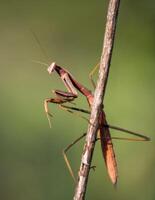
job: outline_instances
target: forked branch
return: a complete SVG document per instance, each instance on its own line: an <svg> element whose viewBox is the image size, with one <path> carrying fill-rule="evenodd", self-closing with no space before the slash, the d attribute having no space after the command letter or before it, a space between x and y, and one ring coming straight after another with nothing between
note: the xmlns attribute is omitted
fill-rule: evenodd
<svg viewBox="0 0 155 200"><path fill-rule="evenodd" d="M99 124L98 123L99 116L103 106L103 104L102 104L106 88L107 81L109 72L110 64L111 59L115 33L117 17L118 13L120 0L110 0L108 9L106 26L102 53L100 62L99 77L97 82L97 86L95 90L94 99L90 118L90 122L88 126L88 128L85 145L84 144L84 149L82 155L81 163L79 171L78 176L77 184L74 197L74 200L84 200L85 196L88 179L91 162L94 149L96 140L96 135L98 128Z"/></svg>

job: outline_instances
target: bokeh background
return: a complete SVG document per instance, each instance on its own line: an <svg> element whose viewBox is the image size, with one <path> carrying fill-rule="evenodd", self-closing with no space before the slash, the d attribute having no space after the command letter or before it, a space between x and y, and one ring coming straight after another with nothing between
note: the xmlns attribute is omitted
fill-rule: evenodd
<svg viewBox="0 0 155 200"><path fill-rule="evenodd" d="M0 103L0 198L4 200L57 200L72 199L74 192L74 184L66 168L61 152L64 147L88 129L86 122L59 109L54 105L49 106L54 116L52 120L52 126L50 130L43 108L43 100L47 97L51 97L53 89L65 90L64 86L56 73L51 76L47 73L46 66L34 63L33 60L41 61L49 64L54 61L68 69L78 80L89 88L93 89L88 78L89 73L93 67L100 59L108 1L98 0L94 1L48 0L31 1L27 0L0 0L0 15L0 92L1 96ZM111 68L105 100L105 109L109 123L144 133L152 138L152 142L142 142L114 141L119 170L119 180L116 190L112 185L107 175L99 143L96 146L92 164L97 166L96 171L90 173L89 181L86 199L93 200L131 199L150 200L155 200L155 144L154 140L155 124L155 108L154 104L155 94L155 58L154 54L155 50L155 4L154 0L142 1L133 1L125 0L121 3ZM84 140L73 148L68 155L75 173L78 171ZM78 107L88 108L85 98L80 95L76 102ZM111 130L112 135L122 136L124 134ZM38 36L39 44L35 39L34 34Z"/></svg>

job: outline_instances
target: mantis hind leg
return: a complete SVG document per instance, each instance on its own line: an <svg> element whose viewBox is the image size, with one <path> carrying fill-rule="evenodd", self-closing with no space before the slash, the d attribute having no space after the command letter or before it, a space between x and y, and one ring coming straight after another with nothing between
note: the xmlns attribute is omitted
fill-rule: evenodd
<svg viewBox="0 0 155 200"><path fill-rule="evenodd" d="M75 183L76 181L76 179L73 171L68 158L67 156L67 152L77 143L86 136L86 133L85 133L79 137L65 148L62 152L65 162L70 174L74 181ZM96 166L91 166L90 168L94 170L95 171Z"/></svg>
<svg viewBox="0 0 155 200"><path fill-rule="evenodd" d="M112 137L112 139L117 139L131 141L150 141L150 138L142 134L132 131L131 131L127 129L116 126L110 125L111 124L106 124L105 127L116 130L122 132L139 137L137 138L133 138L117 137ZM85 120L89 123L90 123L88 119L78 113L73 112L75 111L80 112L87 114L90 114L90 111L83 109L75 107L72 107L64 105L60 104L62 105L59 105L60 108L64 110L81 118Z"/></svg>
<svg viewBox="0 0 155 200"><path fill-rule="evenodd" d="M83 135L78 138L66 147L62 152L64 159L70 174L75 182L76 182L76 178L75 177L72 169L68 158L67 155L67 153L73 146L74 145L78 142L84 137L86 136L86 133L83 134Z"/></svg>
<svg viewBox="0 0 155 200"><path fill-rule="evenodd" d="M112 129L123 132L128 134L133 135L139 138L123 138L119 137L121 138L117 137L112 137L112 139L129 140L127 141L150 141L150 138L142 134L132 131L122 128L108 124L106 125L104 126L106 126L111 129Z"/></svg>

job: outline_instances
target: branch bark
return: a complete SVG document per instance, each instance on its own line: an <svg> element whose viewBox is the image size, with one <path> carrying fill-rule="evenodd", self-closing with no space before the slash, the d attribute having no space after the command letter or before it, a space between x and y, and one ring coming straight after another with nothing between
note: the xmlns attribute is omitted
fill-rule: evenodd
<svg viewBox="0 0 155 200"><path fill-rule="evenodd" d="M96 136L98 128L98 121L100 112L103 106L102 102L104 98L107 82L110 66L114 41L116 26L117 17L119 8L120 0L110 0L107 15L107 19L105 33L102 52L100 63L99 75L96 88L95 90L93 106L92 107L90 119L90 123L88 126L87 134L81 161L80 170L79 168L77 184L74 197L73 199L76 200L84 200L85 198L86 191L89 173L90 168L94 149L96 140Z"/></svg>

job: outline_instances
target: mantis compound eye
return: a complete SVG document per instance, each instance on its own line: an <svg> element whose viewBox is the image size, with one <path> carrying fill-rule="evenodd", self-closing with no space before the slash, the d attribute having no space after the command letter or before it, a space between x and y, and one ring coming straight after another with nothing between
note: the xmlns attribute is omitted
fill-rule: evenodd
<svg viewBox="0 0 155 200"><path fill-rule="evenodd" d="M50 74L55 70L56 64L54 61L47 69L47 70L49 73Z"/></svg>

